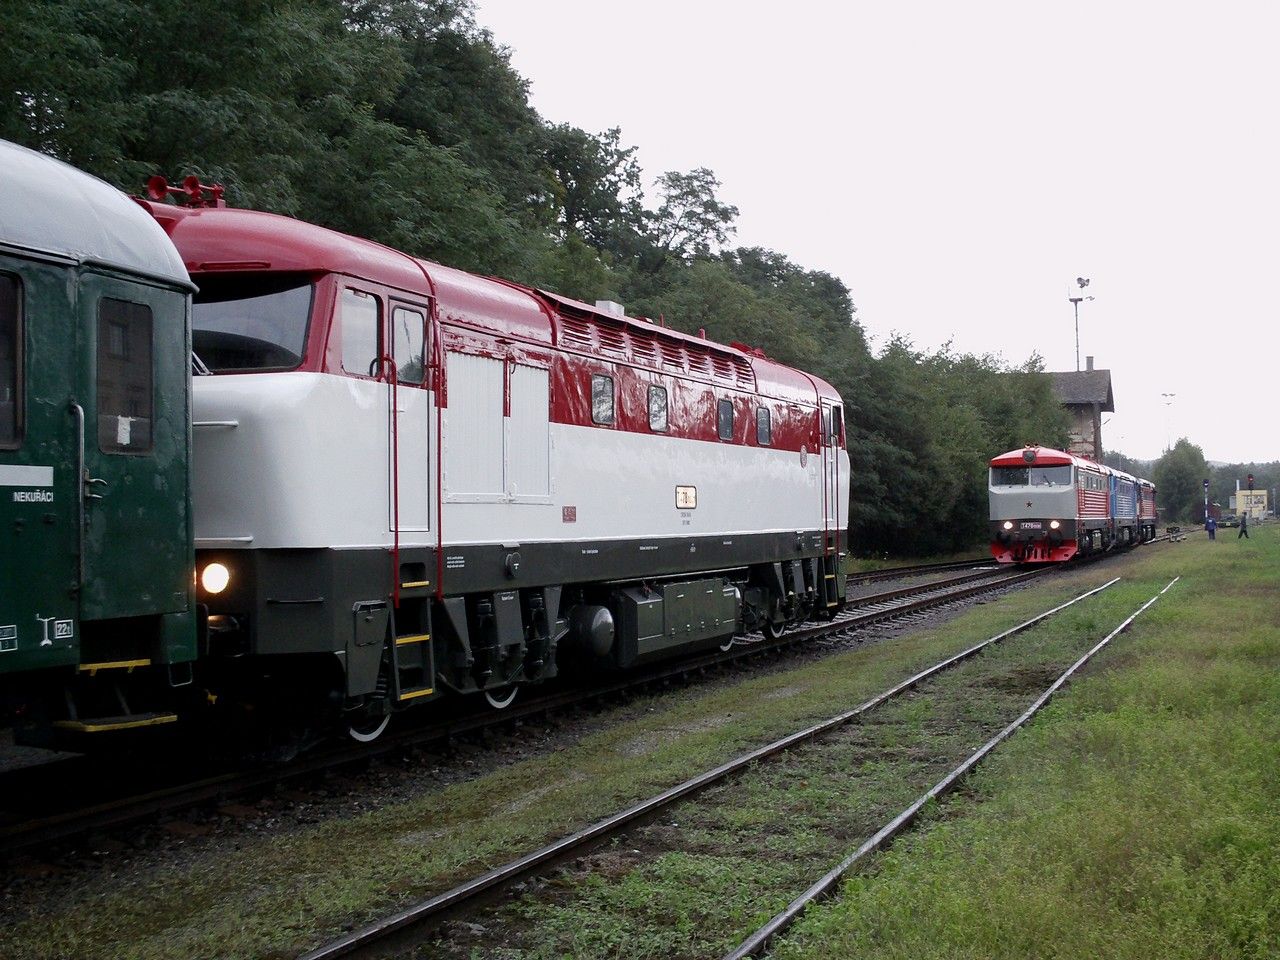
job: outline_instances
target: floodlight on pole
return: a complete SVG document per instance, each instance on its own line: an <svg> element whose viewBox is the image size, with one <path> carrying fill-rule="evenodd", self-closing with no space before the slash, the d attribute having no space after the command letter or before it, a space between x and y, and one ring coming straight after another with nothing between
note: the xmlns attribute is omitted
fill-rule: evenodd
<svg viewBox="0 0 1280 960"><path fill-rule="evenodd" d="M1169 409L1177 393L1165 392L1161 394L1166 409L1165 414L1166 445L1165 449L1167 453L1170 449L1169 420Z"/></svg>
<svg viewBox="0 0 1280 960"><path fill-rule="evenodd" d="M1079 372L1080 368L1079 325L1079 316L1078 311L1079 303L1083 300L1091 301L1096 299L1092 296L1085 296L1082 291L1090 284L1090 278L1077 277L1076 282L1079 289L1079 296L1068 296L1069 301L1073 304L1075 323L1076 357L1076 371Z"/></svg>

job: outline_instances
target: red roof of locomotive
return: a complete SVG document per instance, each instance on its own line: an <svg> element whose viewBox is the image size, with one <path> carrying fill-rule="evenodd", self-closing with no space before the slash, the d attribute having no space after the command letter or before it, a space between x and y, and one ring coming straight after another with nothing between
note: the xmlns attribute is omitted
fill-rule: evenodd
<svg viewBox="0 0 1280 960"><path fill-rule="evenodd" d="M739 372L717 378L777 399L813 404L817 396L838 401L838 392L823 380L770 359L755 351L749 352L677 331L641 318L610 315L588 304L497 278L483 277L414 257L384 245L296 219L266 212L226 207L183 207L141 200L173 240L193 277L205 272L246 271L344 274L435 299L441 320L508 337L580 350L584 342L566 342L566 329L576 318L600 329L624 329L634 339L667 344L721 372L728 366ZM617 358L651 366L656 364L625 349ZM253 259L246 259L243 252L252 251ZM699 373L690 360L690 372Z"/></svg>
<svg viewBox="0 0 1280 960"><path fill-rule="evenodd" d="M1069 453L1051 448L1032 445L1001 454L989 461L991 467L1022 467L1030 465L1070 465L1080 463L1090 463ZM1032 452L1032 458L1027 460L1026 453Z"/></svg>

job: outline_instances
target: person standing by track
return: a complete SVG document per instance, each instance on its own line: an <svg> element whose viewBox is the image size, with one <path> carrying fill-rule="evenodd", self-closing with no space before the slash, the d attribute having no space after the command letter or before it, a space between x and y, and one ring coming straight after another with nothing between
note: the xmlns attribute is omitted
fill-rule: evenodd
<svg viewBox="0 0 1280 960"><path fill-rule="evenodd" d="M1248 519L1249 515L1247 511L1242 511L1240 514L1240 525L1237 540L1242 537L1247 539L1249 538L1248 527Z"/></svg>
<svg viewBox="0 0 1280 960"><path fill-rule="evenodd" d="M1212 515L1206 516L1205 527L1210 541L1216 540L1216 520Z"/></svg>

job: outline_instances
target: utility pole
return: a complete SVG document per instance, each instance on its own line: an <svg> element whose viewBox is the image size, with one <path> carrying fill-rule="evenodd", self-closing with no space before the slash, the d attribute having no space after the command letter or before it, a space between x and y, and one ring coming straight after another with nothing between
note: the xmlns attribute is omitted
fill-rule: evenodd
<svg viewBox="0 0 1280 960"><path fill-rule="evenodd" d="M1073 305L1075 324L1076 370L1080 372L1080 362L1079 329L1078 322L1079 318L1078 309L1079 305L1082 300L1094 300L1092 296L1084 296L1082 290L1088 286L1090 282L1090 278L1077 277L1076 280L1081 294L1077 296L1069 296L1069 300Z"/></svg>

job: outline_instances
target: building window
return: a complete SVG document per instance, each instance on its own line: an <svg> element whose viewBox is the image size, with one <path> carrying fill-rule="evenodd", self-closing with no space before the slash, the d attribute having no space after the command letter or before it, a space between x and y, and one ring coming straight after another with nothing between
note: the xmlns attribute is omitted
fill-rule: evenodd
<svg viewBox="0 0 1280 960"><path fill-rule="evenodd" d="M718 402L717 409L717 418L718 434L720 439L728 441L733 439L733 405L731 400L723 399Z"/></svg>
<svg viewBox="0 0 1280 960"><path fill-rule="evenodd" d="M340 303L340 320L342 339L342 368L348 373L369 377L377 376L379 359L381 355L380 305L377 297L369 293L344 287Z"/></svg>
<svg viewBox="0 0 1280 960"><path fill-rule="evenodd" d="M152 446L153 395L152 346L152 313L149 306L105 297L99 304L96 355L96 407L99 449L111 453L136 453L148 451Z"/></svg>
<svg viewBox="0 0 1280 960"><path fill-rule="evenodd" d="M762 446L767 446L771 444L771 418L770 409L763 407L759 407L756 412L757 443Z"/></svg>
<svg viewBox="0 0 1280 960"><path fill-rule="evenodd" d="M20 437L21 391L20 375L21 369L21 347L20 286L16 277L0 274L0 447L11 447L17 444Z"/></svg>
<svg viewBox="0 0 1280 960"><path fill-rule="evenodd" d="M650 386L648 392L649 428L654 431L666 431L668 427L668 398L666 388L658 386Z"/></svg>
<svg viewBox="0 0 1280 960"><path fill-rule="evenodd" d="M614 382L612 377L603 375L592 375L592 419L594 423L602 425L612 425L614 421Z"/></svg>

